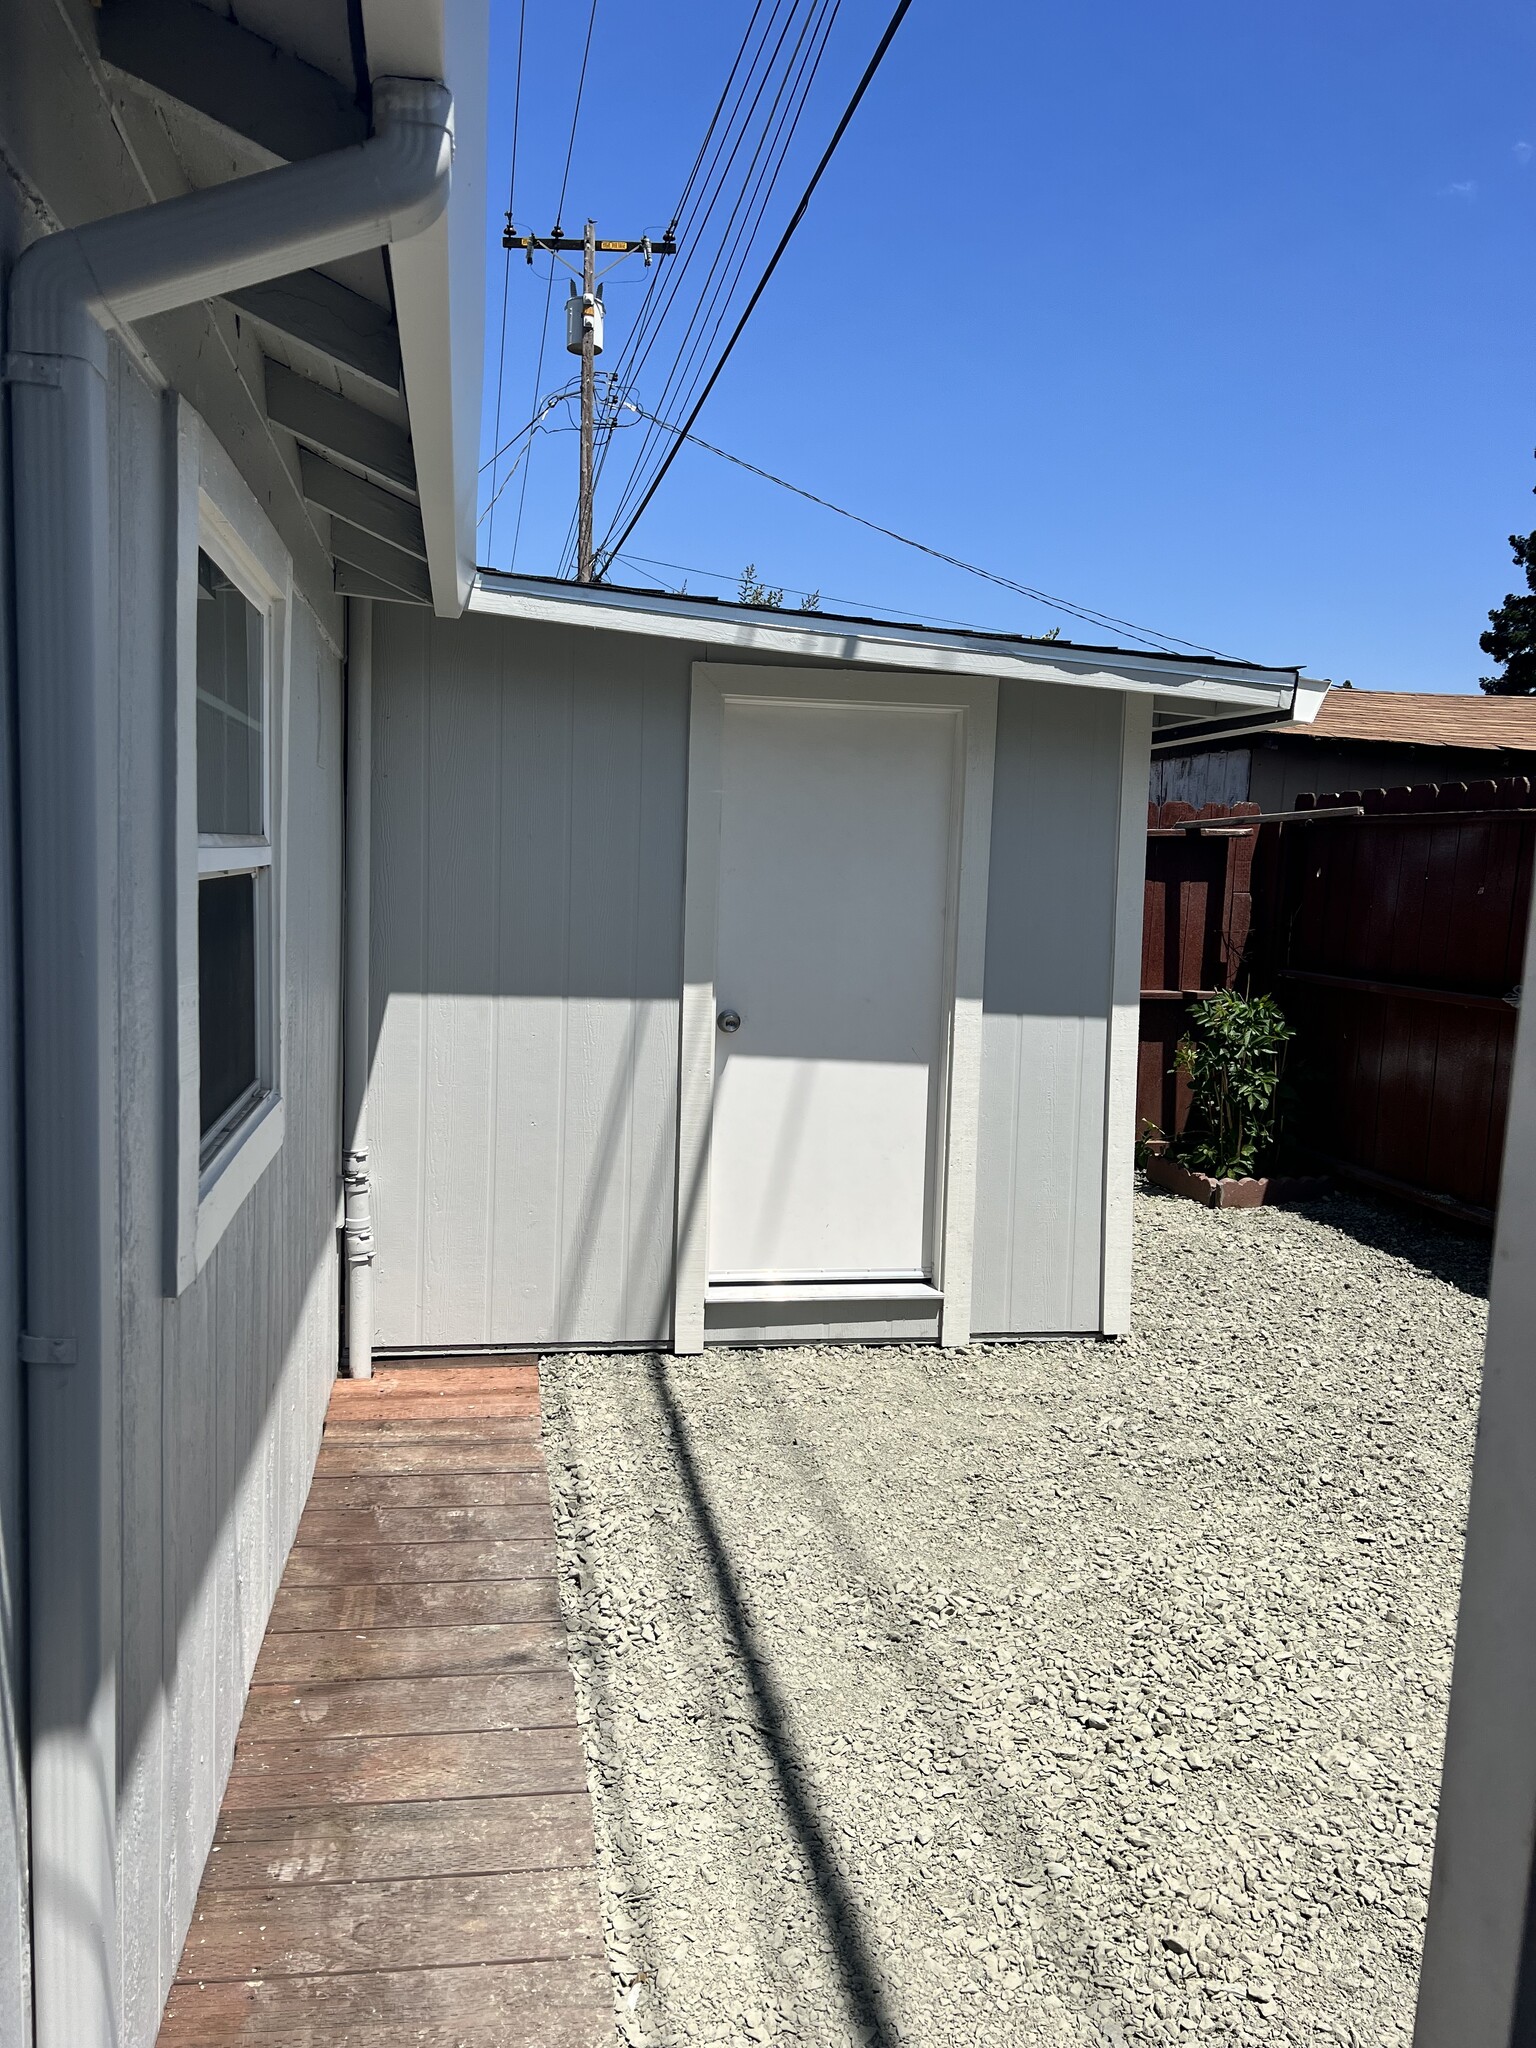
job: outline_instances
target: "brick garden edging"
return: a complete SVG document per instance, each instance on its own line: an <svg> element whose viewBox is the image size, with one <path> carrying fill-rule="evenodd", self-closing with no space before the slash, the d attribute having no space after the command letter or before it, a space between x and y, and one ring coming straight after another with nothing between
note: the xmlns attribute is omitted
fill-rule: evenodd
<svg viewBox="0 0 1536 2048"><path fill-rule="evenodd" d="M1151 1157L1145 1166L1150 1181L1207 1207L1243 1209L1317 1199L1328 1191L1330 1184L1326 1176L1213 1177L1161 1157Z"/></svg>

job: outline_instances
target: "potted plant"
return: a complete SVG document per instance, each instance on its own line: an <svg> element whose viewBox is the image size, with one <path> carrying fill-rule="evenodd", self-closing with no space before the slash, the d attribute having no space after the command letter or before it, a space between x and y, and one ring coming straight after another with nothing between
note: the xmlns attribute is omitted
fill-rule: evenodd
<svg viewBox="0 0 1536 2048"><path fill-rule="evenodd" d="M1188 1128L1169 1155L1148 1158L1147 1173L1154 1182L1213 1207L1254 1207L1275 1199L1320 1192L1323 1183L1282 1182L1258 1172L1273 1147L1281 1106L1286 1052L1294 1033L1274 997L1221 990L1191 1006L1191 1027L1175 1048L1175 1070L1187 1079L1193 1100Z"/></svg>

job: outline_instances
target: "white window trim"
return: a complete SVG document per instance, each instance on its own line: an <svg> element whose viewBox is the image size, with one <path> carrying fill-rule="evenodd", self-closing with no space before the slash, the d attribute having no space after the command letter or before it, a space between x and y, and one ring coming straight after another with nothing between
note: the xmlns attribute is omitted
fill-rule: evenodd
<svg viewBox="0 0 1536 2048"><path fill-rule="evenodd" d="M190 1286L284 1142L286 1126L284 1018L286 1006L286 794L288 778L288 693L293 595L291 558L220 444L183 399L168 399L175 461L170 889L174 986L173 1075L169 1113L171 1156L167 1291L177 1295ZM265 618L268 833L263 841L199 838L197 826L197 556L205 549ZM263 1085L230 1115L228 1135L204 1162L200 1110L198 955L198 886L204 876L268 869L268 939L258 959Z"/></svg>

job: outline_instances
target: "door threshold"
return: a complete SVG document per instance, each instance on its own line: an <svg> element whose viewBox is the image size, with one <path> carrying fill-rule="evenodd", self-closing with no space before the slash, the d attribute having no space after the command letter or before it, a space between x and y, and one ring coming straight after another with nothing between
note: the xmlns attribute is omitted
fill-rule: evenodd
<svg viewBox="0 0 1536 2048"><path fill-rule="evenodd" d="M713 1283L706 1286L705 1307L728 1304L739 1305L823 1302L828 1303L912 1302L939 1307L943 1302L942 1290L926 1281L877 1280L816 1282Z"/></svg>

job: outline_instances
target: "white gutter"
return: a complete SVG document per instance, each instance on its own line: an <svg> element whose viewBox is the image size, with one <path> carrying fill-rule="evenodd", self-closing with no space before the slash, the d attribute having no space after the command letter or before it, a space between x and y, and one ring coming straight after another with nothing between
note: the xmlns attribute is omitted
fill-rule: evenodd
<svg viewBox="0 0 1536 2048"><path fill-rule="evenodd" d="M693 604L665 595L597 587L560 589L498 572L480 570L467 607L471 613L679 639L698 644L892 670L1024 679L1156 696L1164 710L1211 705L1243 711L1286 713L1291 703L1297 673L1215 661L1199 662L1119 650L1112 654L990 636L800 614L777 620L758 609Z"/></svg>
<svg viewBox="0 0 1536 2048"><path fill-rule="evenodd" d="M9 359L18 654L26 1218L24 1363L28 1364L33 1942L36 2048L111 2048L121 2040L116 1882L117 1685L120 1627L119 1150L115 832L118 807L108 463L107 330L419 232L443 211L451 178L451 97L438 82L382 78L374 82L375 135L366 143L43 238L23 253L11 277Z"/></svg>
<svg viewBox="0 0 1536 2048"><path fill-rule="evenodd" d="M390 273L413 441L418 496L435 611L439 617L458 617L465 607L475 571L480 419L485 323L486 122L489 34L489 0L358 0L370 67L376 73L441 78L453 92L455 129L454 202L429 228L390 255Z"/></svg>
<svg viewBox="0 0 1536 2048"><path fill-rule="evenodd" d="M343 1012L343 1146L345 1322L348 1373L356 1380L372 1377L373 1250L367 1116L371 890L371 752L373 609L370 600L348 599L347 642L345 840L345 922Z"/></svg>

